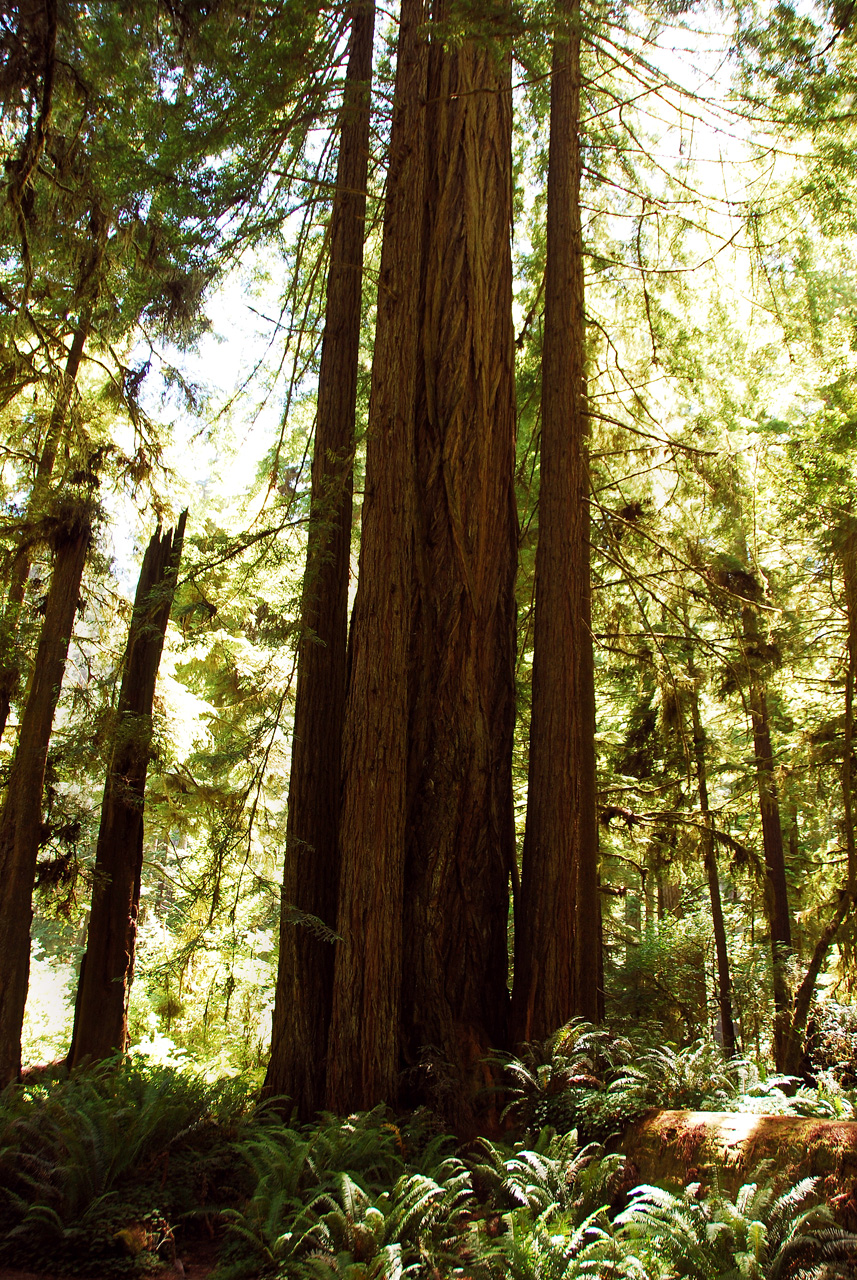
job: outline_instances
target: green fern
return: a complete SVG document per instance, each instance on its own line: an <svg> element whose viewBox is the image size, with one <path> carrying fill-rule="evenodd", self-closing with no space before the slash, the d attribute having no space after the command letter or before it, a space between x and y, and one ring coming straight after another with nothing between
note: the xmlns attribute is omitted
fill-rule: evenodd
<svg viewBox="0 0 857 1280"><path fill-rule="evenodd" d="M540 1219L533 1221L528 1210L517 1210L508 1216L509 1231L506 1238L503 1274L518 1280L655 1280L663 1273L653 1269L649 1259L639 1260L616 1237L606 1210L603 1206L576 1225L563 1218L556 1219L549 1227Z"/></svg>
<svg viewBox="0 0 857 1280"><path fill-rule="evenodd" d="M527 1133L536 1133L547 1125L562 1133L576 1130L581 1141L608 1141L652 1105L648 1077L634 1063L636 1052L631 1041L581 1021L573 1021L547 1040L525 1045L521 1056L499 1055L491 1060L501 1071L500 1091L508 1100L502 1115L519 1123Z"/></svg>
<svg viewBox="0 0 857 1280"><path fill-rule="evenodd" d="M668 1045L651 1048L640 1054L635 1065L646 1085L646 1094L649 1104L667 1108L712 1109L725 1109L739 1090L738 1073L740 1062L726 1060L718 1046L707 1040L697 1040L691 1045L678 1049Z"/></svg>
<svg viewBox="0 0 857 1280"><path fill-rule="evenodd" d="M558 1135L546 1128L531 1147L518 1143L511 1150L481 1138L477 1145L477 1155L470 1161L475 1182L486 1191L492 1206L504 1212L524 1207L534 1220L547 1224L560 1215L577 1226L611 1201L620 1180L624 1165L624 1157L617 1155L606 1156L599 1144L591 1144L579 1150L575 1133Z"/></svg>
<svg viewBox="0 0 857 1280"><path fill-rule="evenodd" d="M764 1165L757 1181L743 1185L733 1199L724 1193L717 1182L704 1198L695 1183L678 1195L650 1185L635 1189L629 1207L614 1220L619 1240L652 1260L667 1259L675 1276L695 1280L804 1280L820 1275L828 1263L851 1265L857 1254L857 1237L833 1226L831 1211L816 1196L816 1179L805 1179L785 1192L777 1193Z"/></svg>
<svg viewBox="0 0 857 1280"><path fill-rule="evenodd" d="M82 1070L46 1085L7 1088L0 1100L0 1257L9 1262L71 1266L81 1254L97 1258L102 1269L121 1271L131 1266L122 1245L122 1230L130 1224L156 1220L161 1226L145 1234L155 1240L172 1239L172 1221L197 1198L200 1185L212 1186L216 1167L229 1161L228 1142L244 1129L263 1128L268 1118L257 1118L246 1085L230 1081L213 1085L186 1072L116 1062Z"/></svg>

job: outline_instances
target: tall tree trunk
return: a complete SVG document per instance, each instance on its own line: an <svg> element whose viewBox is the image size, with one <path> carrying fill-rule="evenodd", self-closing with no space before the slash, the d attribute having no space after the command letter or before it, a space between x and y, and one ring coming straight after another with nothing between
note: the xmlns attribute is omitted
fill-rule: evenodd
<svg viewBox="0 0 857 1280"><path fill-rule="evenodd" d="M91 510L81 502L64 504L53 517L54 564L31 687L22 718L5 800L0 811L0 1051L0 1089L20 1074L21 1037L29 974L32 898L39 844L43 781L54 715L63 678L91 530Z"/></svg>
<svg viewBox="0 0 857 1280"><path fill-rule="evenodd" d="M86 949L81 965L68 1065L73 1067L87 1060L98 1061L124 1051L127 1043L127 1008L133 975L143 853L145 784L151 749L153 703L157 676L176 585L187 512L182 513L176 528L162 535L159 528L150 541L141 570L128 637L118 708L118 723L106 779L96 853L93 894Z"/></svg>
<svg viewBox="0 0 857 1280"><path fill-rule="evenodd" d="M845 699L845 728L841 782L842 788L844 829L847 861L847 888L852 904L857 894L857 843L855 839L853 806L854 689L857 678L857 522L849 520L839 555L842 569L846 603L847 631L847 653Z"/></svg>
<svg viewBox="0 0 857 1280"><path fill-rule="evenodd" d="M424 0L402 0L370 405L359 578L351 632L351 668L344 720L339 844L341 864L333 998L327 1060L327 1106L343 1112L395 1099L398 1085L403 892L408 742L408 678L414 515L414 405L419 339L419 260L425 185L425 99L428 50L422 28L426 17Z"/></svg>
<svg viewBox="0 0 857 1280"><path fill-rule="evenodd" d="M599 1014L598 849L594 736L595 724L594 679L590 618L588 436L582 231L580 209L580 0L565 0L561 11L568 26L555 38L551 95L538 542L536 561L535 627L528 797L520 908L516 930L513 1023L516 1040L545 1037L575 1014L596 1022Z"/></svg>
<svg viewBox="0 0 857 1280"><path fill-rule="evenodd" d="M428 73L426 218L421 290L422 352L416 405L417 521L414 588L404 932L410 943L401 996L405 1065L416 1067L428 1051L429 1074L423 1081L432 1097L433 1080L443 1080L444 1098L432 1098L461 1133L472 1123L475 1090L486 1082L481 1060L507 1039L508 885L515 858L512 782L517 524L515 497L515 402L511 248L512 244L511 59L489 41L447 48L439 39L432 44ZM446 0L436 0L432 19L439 24L449 15Z"/></svg>
<svg viewBox="0 0 857 1280"><path fill-rule="evenodd" d="M48 492L59 442L66 427L74 389L91 323L92 307L88 303L82 311L74 333L53 405L32 489L27 506L27 520L37 518ZM19 664L12 656L31 560L29 543L24 543L17 551L12 561L6 607L3 622L8 655L0 668L0 740L4 733L20 673Z"/></svg>
<svg viewBox="0 0 857 1280"><path fill-rule="evenodd" d="M342 109L336 192L331 219L331 244L312 479L312 515L308 542L299 654L280 932L280 943L271 1053L265 1084L268 1092L289 1094L305 1119L324 1105L324 1065L332 1002L334 952L331 943L296 925L290 908L322 920L332 931L336 926L339 871L338 825L341 781L341 753L347 665L347 608L352 512L352 484L369 143L374 4L361 1L353 5L350 54Z"/></svg>
<svg viewBox="0 0 857 1280"><path fill-rule="evenodd" d="M760 638L756 613L751 605L742 607L743 635L749 671L749 696L754 745L754 756L762 826L766 876L765 900L770 926L775 1017L774 1024L774 1055L777 1068L781 1070L791 1011L791 999L787 971L792 945L791 924L778 790L775 775L765 681L754 668L752 654L759 649Z"/></svg>
<svg viewBox="0 0 857 1280"><path fill-rule="evenodd" d="M732 1007L732 986L725 923L723 913L717 862L709 800L705 751L705 735L702 725L696 683L697 674L690 659L687 670L691 681L690 700L694 754L700 810L703 822L702 842L703 860L710 896L718 981L718 998L723 1044L727 1056L734 1057L736 1052L736 1039Z"/></svg>

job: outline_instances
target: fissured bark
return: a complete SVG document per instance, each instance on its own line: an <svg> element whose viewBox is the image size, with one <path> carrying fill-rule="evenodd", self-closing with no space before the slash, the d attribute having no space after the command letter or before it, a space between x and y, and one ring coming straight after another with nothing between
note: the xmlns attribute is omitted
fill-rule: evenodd
<svg viewBox="0 0 857 1280"><path fill-rule="evenodd" d="M281 916L279 958L270 1059L265 1082L266 1093L288 1094L306 1119L324 1105L326 1048L331 1013L334 960L334 946L299 919L307 915L335 930L340 866L338 832L340 804L342 739L347 669L347 611L352 513L352 478L360 329L374 19L374 4L362 2L353 5L350 54L342 109L336 193L331 217L331 244L312 474L312 497L299 652Z"/></svg>
<svg viewBox="0 0 857 1280"><path fill-rule="evenodd" d="M382 1100L394 1102L398 1087L403 891L408 743L408 683L414 513L414 405L419 339L419 258L425 185L425 94L428 51L423 30L426 14L423 0L404 0L401 10L370 404L359 577L350 638L351 666L343 734L339 901L333 999L326 1072L327 1106L340 1111L370 1107Z"/></svg>
<svg viewBox="0 0 857 1280"><path fill-rule="evenodd" d="M536 568L533 680L527 816L522 867L521 900L516 919L513 1028L516 1041L546 1037L575 1014L595 1022L599 1016L600 930L595 762L595 700L590 608L589 492L587 456L588 417L585 366L585 323L580 190L580 9L578 0L566 0L562 7L563 26L554 43L551 95L538 533Z"/></svg>
<svg viewBox="0 0 857 1280"><path fill-rule="evenodd" d="M461 1133L471 1125L476 1092L486 1081L483 1057L506 1042L508 886L515 856L511 769L514 710L516 515L514 487L515 410L511 245L512 193L510 57L490 42L447 47L439 39L432 45L428 79L426 208L421 293L421 357L417 389L415 440L417 481L404 928L409 950L403 970L403 1051L418 1096L429 1096ZM433 15L435 23L447 18L447 5L439 1Z"/></svg>

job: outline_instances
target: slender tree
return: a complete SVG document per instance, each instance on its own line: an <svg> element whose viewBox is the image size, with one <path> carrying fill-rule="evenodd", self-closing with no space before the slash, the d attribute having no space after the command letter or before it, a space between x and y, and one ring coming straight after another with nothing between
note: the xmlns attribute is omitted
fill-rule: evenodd
<svg viewBox="0 0 857 1280"><path fill-rule="evenodd" d="M425 187L425 103L428 50L423 29L426 13L423 0L404 0L401 10L370 403L358 589L351 628L351 667L343 730L342 795L339 838L341 865L333 1001L327 1060L327 1106L344 1111L395 1098L398 1084L408 721L408 682L414 516L414 412L419 332L419 277L414 255L421 238Z"/></svg>
<svg viewBox="0 0 857 1280"><path fill-rule="evenodd" d="M91 325L92 305L86 302L75 327L64 368L61 374L27 506L25 518L25 528L36 519L49 491L50 482L60 441L67 428L67 420L75 392L75 385ZM11 658L30 567L30 546L25 537L12 558L6 605L3 620L8 659L0 668L0 739L5 731L13 697L20 677L19 663ZM93 262L91 271L87 273L90 278L97 275L97 264Z"/></svg>
<svg viewBox="0 0 857 1280"><path fill-rule="evenodd" d="M834 554L841 572L845 608L846 636L843 755L840 778L846 861L846 882L839 892L814 946L806 971L795 989L777 1044L779 1070L794 1074L800 1069L809 1015L819 976L829 951L845 921L857 903L857 844L853 827L853 798L854 688L857 677L857 527L851 508L851 502L847 501L845 509L839 508L833 534Z"/></svg>
<svg viewBox="0 0 857 1280"><path fill-rule="evenodd" d="M69 1067L109 1057L126 1049L128 1000L133 976L143 854L145 784L151 752L153 703L157 677L178 574L187 512L183 512L175 529L153 534L143 560L129 631L117 712L117 727L105 784L94 871L94 884L86 949L81 963L71 1044L68 1056Z"/></svg>
<svg viewBox="0 0 857 1280"><path fill-rule="evenodd" d="M700 811L703 825L701 844L710 900L717 970L717 994L723 1047L730 1058L736 1054L736 1039L732 1008L732 985L728 949L728 941L723 910L712 817L710 808L704 731L699 704L698 681L700 673L696 670L690 654L688 659L689 695L693 751Z"/></svg>
<svg viewBox="0 0 857 1280"><path fill-rule="evenodd" d="M266 1077L266 1090L288 1094L307 1118L324 1104L324 1065L331 1008L334 954L330 941L295 923L296 911L335 929L339 870L338 828L341 775L342 729L347 675L346 640L352 513L352 476L360 329L374 19L374 3L359 0L353 6L350 55L342 105L337 176L330 232L331 241L312 476L311 518L304 585L294 723L278 968L270 1059Z"/></svg>
<svg viewBox="0 0 857 1280"><path fill-rule="evenodd" d="M844 589L846 621L846 644L843 757L841 780L844 831L847 863L847 887L852 906L857 898L857 839L854 828L854 695L857 678L857 519L850 510L843 517L837 550Z"/></svg>
<svg viewBox="0 0 857 1280"><path fill-rule="evenodd" d="M33 676L20 724L17 745L0 818L0 1046L0 1088L16 1078L20 1071L21 1037L29 974L32 898L41 830L43 782L54 716L63 677L92 527L92 504L83 500L68 500L57 505L45 522L53 552L53 567Z"/></svg>
<svg viewBox="0 0 857 1280"><path fill-rule="evenodd" d="M536 560L534 655L527 817L522 868L521 899L516 921L513 1027L516 1040L545 1037L576 1013L597 1022L599 1010L598 854L594 747L595 715L589 572L589 489L586 444L588 421L586 380L583 248L580 206L581 15L578 0L566 0L561 9L562 25L555 38L552 69L542 385L538 544Z"/></svg>
<svg viewBox="0 0 857 1280"><path fill-rule="evenodd" d="M749 706L752 728L756 780L761 820L765 868L765 904L769 922L771 943L774 1005L774 1056L779 1070L783 1066L791 1003L788 968L792 947L791 915L786 874L785 851L780 813L780 802L775 770L766 685L758 660L761 639L756 611L751 603L742 605L742 635L749 681Z"/></svg>

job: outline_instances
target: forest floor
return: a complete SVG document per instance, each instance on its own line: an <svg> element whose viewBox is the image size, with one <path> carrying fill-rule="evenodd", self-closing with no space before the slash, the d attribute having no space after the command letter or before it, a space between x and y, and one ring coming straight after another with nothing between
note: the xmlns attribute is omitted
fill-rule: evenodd
<svg viewBox="0 0 857 1280"><path fill-rule="evenodd" d="M185 1248L179 1250L180 1266L166 1265L147 1274L147 1280L202 1280L206 1280L215 1271L220 1251L220 1241L203 1238L195 1238L185 1242ZM0 1280L103 1280L103 1273L94 1267L91 1273L85 1270L76 1270L74 1274L53 1270L38 1272L30 1270L11 1269L0 1266Z"/></svg>
<svg viewBox="0 0 857 1280"><path fill-rule="evenodd" d="M177 1277L184 1277L184 1280L206 1280L214 1271L217 1259L213 1256L202 1259L193 1258L192 1254L183 1261L181 1273L169 1265L148 1274L150 1280L173 1280ZM37 1272L0 1268L0 1280L103 1280L103 1274L76 1272L72 1275L59 1271Z"/></svg>
<svg viewBox="0 0 857 1280"><path fill-rule="evenodd" d="M698 1182L705 1188L717 1185L732 1196L742 1184L772 1177L788 1186L807 1176L817 1178L819 1194L828 1202L840 1227L857 1232L857 1122L782 1115L761 1115L750 1112L705 1112L686 1110L653 1110L630 1126L620 1146L628 1160L629 1186L641 1183L663 1183L676 1187ZM217 1267L223 1240L195 1226L189 1236L177 1238L178 1265L166 1265L147 1274L148 1280L208 1280ZM83 1260L73 1275L59 1270L38 1271L0 1267L0 1280L104 1280L104 1269L94 1262L90 1271Z"/></svg>

